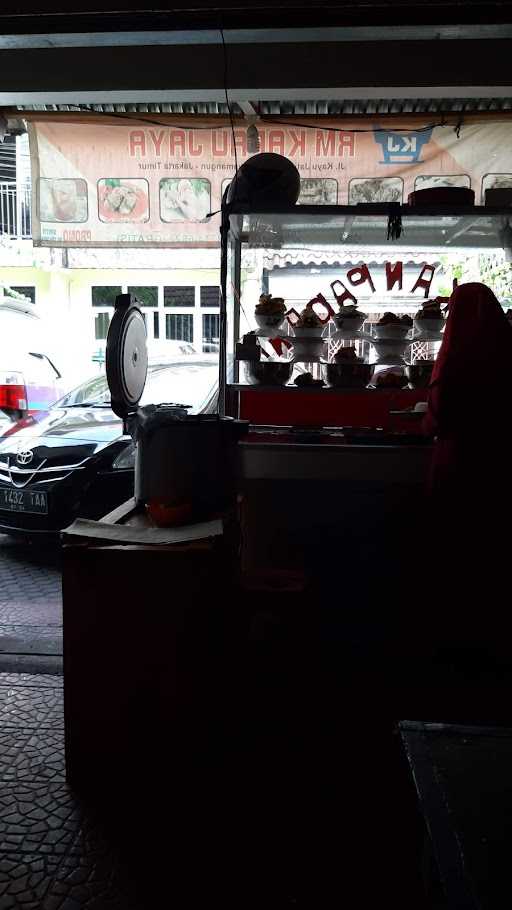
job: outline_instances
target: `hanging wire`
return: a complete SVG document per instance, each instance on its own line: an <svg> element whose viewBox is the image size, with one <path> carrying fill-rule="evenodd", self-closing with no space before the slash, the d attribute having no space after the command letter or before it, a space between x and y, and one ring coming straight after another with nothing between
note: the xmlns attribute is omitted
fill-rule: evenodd
<svg viewBox="0 0 512 910"><path fill-rule="evenodd" d="M297 123L292 121L266 117L260 117L261 122L291 126L298 128L319 130L338 133L354 133L358 134L375 132L375 127L369 128L348 128L342 127L324 126L320 123L316 124ZM413 132L420 133L427 132L435 128L449 126L444 118L442 120L419 128L394 126L390 127L390 131L395 132L405 132L409 133ZM380 130L385 128L379 126Z"/></svg>
<svg viewBox="0 0 512 910"><path fill-rule="evenodd" d="M65 113L79 113L83 111L92 113L99 117L120 119L127 121L137 122L142 125L146 124L154 126L165 127L185 130L199 130L208 131L224 129L226 124L218 125L215 124L206 126L191 124L174 124L167 121L159 121L147 118L140 113L132 112L118 112L98 111L91 105L81 104L71 108Z"/></svg>
<svg viewBox="0 0 512 910"><path fill-rule="evenodd" d="M213 124L206 126L192 124L170 123L148 118L138 113L132 112L118 112L98 111L91 105L79 104L64 113L71 113L85 111L106 118L115 118L139 123L185 130L202 130L213 131L225 129L225 124ZM362 134L375 132L375 127L365 128L334 127L317 123L302 123L283 119L260 116L259 122L312 130L320 130L325 132ZM439 127L448 127L452 125L444 119L416 128L409 126L393 126L389 128L392 132L423 133ZM220 31L223 39L224 59L224 88L229 114L231 127L234 131L234 124L232 108L227 91L227 52L222 28ZM356 115L350 119L362 119ZM456 128L462 125L460 118ZM500 119L495 122L504 122ZM487 123L495 121L486 120ZM378 127L385 130L385 127ZM367 120L368 115L364 115Z"/></svg>
<svg viewBox="0 0 512 910"><path fill-rule="evenodd" d="M387 239L392 241L399 239L402 233L402 221L399 209L399 205L391 204L390 208L395 210L395 205L399 211L391 211L388 218Z"/></svg>
<svg viewBox="0 0 512 910"><path fill-rule="evenodd" d="M224 91L229 114L235 162L235 172L234 181L233 200L236 199L237 192L238 170L238 159L234 123L231 105L229 97L228 88L229 81L228 76L228 55L222 25L219 30L221 35L223 52L224 68Z"/></svg>

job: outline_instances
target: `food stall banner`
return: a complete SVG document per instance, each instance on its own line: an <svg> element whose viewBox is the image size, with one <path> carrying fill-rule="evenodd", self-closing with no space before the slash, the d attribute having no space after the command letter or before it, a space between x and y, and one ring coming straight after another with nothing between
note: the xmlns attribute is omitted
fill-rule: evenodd
<svg viewBox="0 0 512 910"><path fill-rule="evenodd" d="M246 127L235 126L234 137L229 125L186 128L179 125L161 125L135 120L127 123L79 123L42 120L29 124L33 184L32 219L34 245L57 247L197 247L219 246L219 216L207 217L220 209L222 193L235 171L234 143L239 166L248 156ZM472 187L476 204L483 203L486 189L512 186L512 123L505 120L471 122L461 126L411 123L410 129L404 118L384 124L365 120L351 122L337 121L296 125L284 122L257 122L261 150L283 154L292 160L301 174L300 204L355 204L363 202L406 202L410 191L436 186Z"/></svg>

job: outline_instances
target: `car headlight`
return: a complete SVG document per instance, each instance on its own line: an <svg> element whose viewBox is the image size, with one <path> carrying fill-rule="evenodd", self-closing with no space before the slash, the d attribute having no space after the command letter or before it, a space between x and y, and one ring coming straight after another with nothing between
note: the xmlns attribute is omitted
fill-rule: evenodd
<svg viewBox="0 0 512 910"><path fill-rule="evenodd" d="M133 470L135 466L136 444L131 442L120 453L113 462L112 466L114 470Z"/></svg>

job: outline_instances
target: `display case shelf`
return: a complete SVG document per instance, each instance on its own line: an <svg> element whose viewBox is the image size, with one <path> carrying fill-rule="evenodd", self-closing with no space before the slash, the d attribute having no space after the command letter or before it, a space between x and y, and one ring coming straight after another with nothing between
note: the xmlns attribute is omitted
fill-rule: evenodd
<svg viewBox="0 0 512 910"><path fill-rule="evenodd" d="M291 393L340 394L372 394L381 392L400 391L408 391L407 384L401 389L396 389L390 386L386 387L348 387L314 386L308 386L298 387L292 384L283 386L242 383L234 383L227 386L228 390L237 391L251 391L269 393Z"/></svg>
<svg viewBox="0 0 512 910"><path fill-rule="evenodd" d="M351 252L360 250L363 261L369 250L385 248L390 259L400 259L401 250L421 251L427 265L431 254L473 250L500 249L512 252L512 208L479 206L442 206L414 207L395 203L348 206L300 206L277 207L273 210L255 208L235 202L222 206L222 241L221 275L219 408L222 415L226 411L226 390L239 391L277 392L298 395L312 392L325 395L365 394L370 395L390 389L340 389L328 387L264 386L240 383L239 365L235 359L236 344L240 337L242 249L283 249L294 252L307 248L321 251L324 247L350 247ZM412 334L404 343L404 351L416 343L438 343L443 339L433 333ZM355 341L369 342L375 350L377 341L367 332L357 332L353 336ZM374 366L406 366L405 361L389 362L389 354L387 360L380 357L375 361ZM329 347L337 342L350 339L347 333L333 335L329 338ZM293 343L292 337L286 335L286 340ZM260 261L257 253L252 259Z"/></svg>
<svg viewBox="0 0 512 910"><path fill-rule="evenodd" d="M245 205L233 204L228 207L232 235L250 248L278 248L294 246L336 244L350 244L352 249L359 245L373 247L391 246L397 248L429 250L468 248L504 248L503 232L512 217L512 208L498 208L486 206L453 207L449 206L421 207L389 203L385 204L362 204L354 206L303 206L249 211ZM388 228L390 218L401 218L402 229L400 237L390 240Z"/></svg>

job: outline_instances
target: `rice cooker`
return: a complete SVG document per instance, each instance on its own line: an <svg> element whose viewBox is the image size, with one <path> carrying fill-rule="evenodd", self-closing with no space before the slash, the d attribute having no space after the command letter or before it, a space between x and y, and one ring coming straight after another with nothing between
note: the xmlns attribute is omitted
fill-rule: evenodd
<svg viewBox="0 0 512 910"><path fill-rule="evenodd" d="M248 430L248 422L212 414L188 415L187 405L172 403L138 407L145 385L148 365L146 329L142 313L129 293L116 297L114 315L109 328L106 350L106 370L113 411L123 419L125 431L131 435L136 445L135 468L135 497L138 504L147 505L156 501L170 506L191 505L193 514L202 515L223 510L233 499L236 492L236 466L237 442Z"/></svg>

